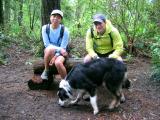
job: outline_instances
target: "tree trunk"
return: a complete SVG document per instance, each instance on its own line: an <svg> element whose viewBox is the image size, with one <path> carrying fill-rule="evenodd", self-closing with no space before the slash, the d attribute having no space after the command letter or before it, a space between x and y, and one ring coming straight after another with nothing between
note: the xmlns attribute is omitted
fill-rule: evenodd
<svg viewBox="0 0 160 120"><path fill-rule="evenodd" d="M22 11L23 7L23 0L19 0L19 9L20 7L18 15L18 20L19 26L22 26L23 13L23 9Z"/></svg>
<svg viewBox="0 0 160 120"><path fill-rule="evenodd" d="M134 46L133 43L133 39L132 38L128 36L128 46L129 54L133 54L133 50Z"/></svg>
<svg viewBox="0 0 160 120"><path fill-rule="evenodd" d="M37 9L35 5L37 3L35 1L31 1L28 5L28 7L29 11L28 11L30 22L29 20L30 24L30 28L33 32L35 20L36 13L36 9ZM33 3L34 5L35 6L32 5Z"/></svg>
<svg viewBox="0 0 160 120"><path fill-rule="evenodd" d="M5 23L3 24L7 25L10 21L10 1L9 0L5 0L4 5L4 12L5 10L4 14L5 12L4 16L5 22L4 20Z"/></svg>
<svg viewBox="0 0 160 120"><path fill-rule="evenodd" d="M60 0L42 0L41 16L42 20L42 26L50 22L50 21L49 17L51 12L52 12L53 9L60 9Z"/></svg>
<svg viewBox="0 0 160 120"><path fill-rule="evenodd" d="M0 0L0 26L4 26L4 18L3 5L3 0Z"/></svg>

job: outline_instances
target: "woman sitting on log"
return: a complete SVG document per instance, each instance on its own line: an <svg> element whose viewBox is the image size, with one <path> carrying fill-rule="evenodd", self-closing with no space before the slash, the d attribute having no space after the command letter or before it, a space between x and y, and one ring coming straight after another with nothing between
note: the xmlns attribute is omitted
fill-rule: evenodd
<svg viewBox="0 0 160 120"><path fill-rule="evenodd" d="M62 20L63 16L63 12L59 10L53 10L51 13L50 20L51 24L45 25L42 28L42 32L43 42L45 47L44 54L44 66L45 68L42 74L41 75L42 80L48 80L49 68L49 66L55 65L59 74L60 74L61 78L65 78L65 77L67 74L66 69L64 65L65 58L68 54L66 50L67 46L69 42L69 34L68 29L61 24L60 24Z"/></svg>

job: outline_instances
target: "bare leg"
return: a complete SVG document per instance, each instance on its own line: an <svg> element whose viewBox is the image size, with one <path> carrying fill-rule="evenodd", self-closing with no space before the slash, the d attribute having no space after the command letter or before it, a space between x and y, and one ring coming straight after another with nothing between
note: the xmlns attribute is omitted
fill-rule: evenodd
<svg viewBox="0 0 160 120"><path fill-rule="evenodd" d="M46 48L44 52L44 60L45 70L48 70L49 66L49 63L52 58L53 56L54 58L54 54L53 54L55 50L52 46L50 46Z"/></svg>
<svg viewBox="0 0 160 120"><path fill-rule="evenodd" d="M97 104L97 95L94 95L96 96L90 97L90 102L92 106L94 111L93 112L95 116L98 112L99 112Z"/></svg>
<svg viewBox="0 0 160 120"><path fill-rule="evenodd" d="M61 78L64 79L67 74L66 68L65 67L63 63L64 63L65 59L63 56L58 56L55 61L55 65L57 69L59 74L60 74Z"/></svg>
<svg viewBox="0 0 160 120"><path fill-rule="evenodd" d="M53 58L55 49L54 48L53 46L49 46L45 49L44 54L44 65L45 67L43 73L41 75L41 79L46 80L48 80L48 77L49 65L50 60ZM53 63L53 60L52 61Z"/></svg>

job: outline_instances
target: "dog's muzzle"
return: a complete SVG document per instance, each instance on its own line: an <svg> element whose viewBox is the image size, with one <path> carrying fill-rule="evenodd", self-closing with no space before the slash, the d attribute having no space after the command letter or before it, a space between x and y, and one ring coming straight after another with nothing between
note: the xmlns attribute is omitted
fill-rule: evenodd
<svg viewBox="0 0 160 120"><path fill-rule="evenodd" d="M62 108L64 106L65 102L64 100L63 102L60 98L58 103Z"/></svg>

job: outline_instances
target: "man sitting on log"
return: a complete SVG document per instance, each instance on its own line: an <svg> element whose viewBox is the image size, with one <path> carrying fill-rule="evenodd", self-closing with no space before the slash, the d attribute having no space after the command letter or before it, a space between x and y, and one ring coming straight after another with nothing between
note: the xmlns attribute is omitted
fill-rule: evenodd
<svg viewBox="0 0 160 120"><path fill-rule="evenodd" d="M42 28L42 34L43 42L45 47L44 52L44 64L45 68L42 74L41 73L41 78L44 80L48 80L49 65L50 66L55 65L59 74L60 74L61 78L64 78L66 75L67 74L66 69L64 65L65 57L67 57L68 54L66 50L67 46L69 42L69 33L68 29L61 24L61 22L63 18L63 12L59 10L54 10L51 12L50 19L51 24L44 25Z"/></svg>
<svg viewBox="0 0 160 120"><path fill-rule="evenodd" d="M99 58L100 57L104 57L115 58L122 61L122 57L121 56L123 52L123 42L120 35L119 31L114 27L108 19L106 19L106 16L102 14L97 14L93 16L93 27L89 28L86 35L86 51L89 53L85 56L84 61L85 63L93 59Z"/></svg>

